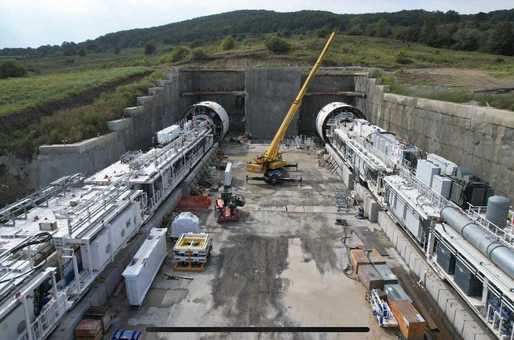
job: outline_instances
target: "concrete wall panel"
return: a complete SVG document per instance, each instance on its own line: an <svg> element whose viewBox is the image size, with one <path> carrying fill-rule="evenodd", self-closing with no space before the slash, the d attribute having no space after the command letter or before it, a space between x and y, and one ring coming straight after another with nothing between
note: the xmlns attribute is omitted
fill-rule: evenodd
<svg viewBox="0 0 514 340"><path fill-rule="evenodd" d="M265 139L271 139L280 125L289 108L296 96L301 84L301 71L294 69L255 69L247 71L246 76L245 85L247 96L245 104L246 120L246 131L252 138L260 140ZM288 135L294 135L298 134L298 116L296 116L288 131Z"/></svg>

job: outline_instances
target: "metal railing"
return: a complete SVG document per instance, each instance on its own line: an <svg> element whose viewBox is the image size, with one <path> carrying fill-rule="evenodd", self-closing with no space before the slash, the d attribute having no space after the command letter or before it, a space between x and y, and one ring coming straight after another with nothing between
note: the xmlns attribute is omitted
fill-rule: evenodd
<svg viewBox="0 0 514 340"><path fill-rule="evenodd" d="M116 201L124 194L130 190L128 183L113 183L105 188L101 188L99 194L81 202L79 205L71 207L58 215L56 213L56 218L60 219L64 219L68 221L68 237L73 237L73 234L86 224L90 224L94 221L100 220L111 212L117 208Z"/></svg>
<svg viewBox="0 0 514 340"><path fill-rule="evenodd" d="M129 161L129 168L132 170L139 170L153 163L157 166L165 162L174 157L177 153L184 145L193 141L200 135L208 130L208 122L200 122L198 125L189 130L185 131L173 141L161 148L157 148L145 154L142 154Z"/></svg>
<svg viewBox="0 0 514 340"><path fill-rule="evenodd" d="M37 318L32 323L30 329L33 339L45 339L55 327L68 308L65 293L59 292L56 297L54 297L45 305ZM21 340L30 340L29 332L28 328L16 339Z"/></svg>
<svg viewBox="0 0 514 340"><path fill-rule="evenodd" d="M433 191L432 189L421 182L416 178L414 174L404 167L400 167L399 171L399 175L406 180L408 186L411 186L416 189L419 193L419 198L428 201L431 205L437 209L442 209L447 206L455 206L454 203Z"/></svg>
<svg viewBox="0 0 514 340"><path fill-rule="evenodd" d="M509 221L505 227L506 228L501 228L486 218L487 206L475 206L469 203L468 202L469 207L466 213L477 225L479 225L492 234L507 245L512 248L514 243L514 239L513 226Z"/></svg>
<svg viewBox="0 0 514 340"><path fill-rule="evenodd" d="M49 199L60 193L70 187L79 184L84 180L84 176L79 173L72 175L63 177L53 182L46 187L11 204L0 210L0 224L15 226L15 220L21 218L25 219L28 212L33 207L45 204Z"/></svg>

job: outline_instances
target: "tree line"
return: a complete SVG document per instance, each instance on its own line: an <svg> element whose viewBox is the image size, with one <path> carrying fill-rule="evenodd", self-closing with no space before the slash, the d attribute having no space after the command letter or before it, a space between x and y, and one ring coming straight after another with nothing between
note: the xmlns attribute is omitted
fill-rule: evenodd
<svg viewBox="0 0 514 340"><path fill-rule="evenodd" d="M332 29L346 34L381 37L425 44L433 47L472 51L482 51L505 55L514 55L514 9L463 15L454 11L440 12L432 12L421 10L413 10L390 13L356 14L338 14L321 11L301 11L288 13L260 10L243 10L208 16L151 28L129 30L106 34L96 39L79 43L65 42L59 46L46 45L36 48L5 48L0 51L0 55L16 56L21 55L67 55L111 51L118 52L125 48L140 48L150 44L158 45L162 44L171 45L186 43L200 44L231 35L237 38L275 33L285 36L316 33L321 36Z"/></svg>

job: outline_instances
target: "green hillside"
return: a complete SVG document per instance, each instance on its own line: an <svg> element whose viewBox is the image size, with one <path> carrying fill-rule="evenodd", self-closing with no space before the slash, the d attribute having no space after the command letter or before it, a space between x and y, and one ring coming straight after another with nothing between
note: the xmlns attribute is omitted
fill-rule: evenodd
<svg viewBox="0 0 514 340"><path fill-rule="evenodd" d="M381 37L426 44L430 46L472 51L486 51L507 55L514 55L514 9L467 15L462 15L454 11L440 12L431 12L420 10L403 11L392 13L350 14L338 14L320 11L302 11L285 13L262 10L245 10L201 17L185 21L155 27L129 30L112 33L84 42L65 42L60 46L44 46L34 49L0 49L0 55L8 56L33 55L75 55L81 53L92 53L110 51L117 49L140 48L149 43L160 45L175 45L194 42L203 43L229 35L240 38L245 38L271 33L279 33L287 37L293 35L334 30L344 34Z"/></svg>
<svg viewBox="0 0 514 340"><path fill-rule="evenodd" d="M47 75L7 79L0 80L0 117L10 114L29 109L40 109L45 105L54 103L75 96L79 96L88 90L102 86L111 83L115 83L148 72L148 69L141 67L125 67L121 68L98 69L81 72L56 73Z"/></svg>
<svg viewBox="0 0 514 340"><path fill-rule="evenodd" d="M359 66L382 69L373 72L396 93L460 102L473 102L514 111L514 94L494 95L477 95L473 91L485 88L513 86L514 82L514 57L478 51L467 51L429 46L426 42L417 42L380 36L374 31L367 30L365 36L355 33L355 20L359 19L359 27L367 27L387 19L386 31L393 35L399 26L409 27L416 24L421 27L437 17L436 31L457 21L454 13L433 13L421 11L407 11L389 14L347 15L309 11L290 13L279 13L267 11L240 11L194 19L189 21L152 28L111 33L95 40L77 44L67 43L59 47L43 47L31 50L5 49L0 52L0 66L5 61L14 61L27 71L25 77L0 80L0 120L6 128L0 132L0 154L12 152L26 156L35 154L38 145L50 143L70 143L96 136L107 131L107 121L121 116L124 107L134 105L136 96L141 95L172 66L203 68L242 68L292 66L309 66L316 59L330 29L340 30L323 66ZM481 33L494 34L493 18L502 24L512 19L513 11L499 11L486 14L460 16L454 27L469 27L469 23L479 20ZM13 113L38 111L36 115L13 115ZM278 42L284 50L275 50L270 42ZM97 91L89 98L83 94L89 91Z"/></svg>

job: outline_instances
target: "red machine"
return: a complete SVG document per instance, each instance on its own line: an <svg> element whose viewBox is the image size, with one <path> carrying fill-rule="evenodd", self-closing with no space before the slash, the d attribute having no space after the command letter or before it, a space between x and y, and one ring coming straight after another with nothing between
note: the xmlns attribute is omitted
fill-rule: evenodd
<svg viewBox="0 0 514 340"><path fill-rule="evenodd" d="M222 193L220 197L216 201L217 222L222 223L230 221L235 221L239 220L240 215L238 207L244 206L245 202L242 196L232 194L231 192L227 190Z"/></svg>

